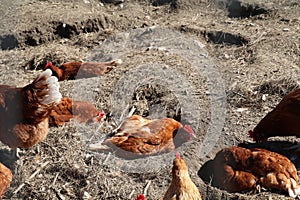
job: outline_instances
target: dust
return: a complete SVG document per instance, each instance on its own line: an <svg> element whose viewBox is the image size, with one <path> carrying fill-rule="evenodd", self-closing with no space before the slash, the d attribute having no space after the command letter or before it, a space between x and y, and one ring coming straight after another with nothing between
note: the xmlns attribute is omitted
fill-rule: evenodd
<svg viewBox="0 0 300 200"><path fill-rule="evenodd" d="M111 131L115 126L110 119L114 118L119 119L124 109L126 114L134 105L137 109L137 113L148 117L167 116L192 124L198 137L197 140L185 144L178 149L186 160L193 180L198 187L204 199L290 199L283 193L266 191L256 194L228 193L211 185L211 174L204 168L217 152L222 148L238 144L249 139L246 133L290 91L298 87L300 75L299 71L300 57L299 37L300 3L296 1L286 1L272 0L267 2L259 0L247 1L204 0L200 1L141 1L129 0L122 3L104 3L94 0L78 1L49 1L29 0L18 3L3 1L1 22L4 26L0 30L0 84L23 86L31 82L47 62L51 61L58 65L68 61L82 60L91 61L105 61L117 58L122 59L123 63L104 76L100 77L61 82L61 94L79 100L88 100L108 114L109 118L104 127L82 125L72 121L61 127L52 127L45 141L29 149L24 150L20 159L13 161L6 160L10 150L4 144L1 150L1 160L13 170L13 181L4 198L13 199L131 199L144 190L151 180L147 193L147 199L158 199L162 197L169 185L171 178L170 171L174 152L160 156L127 161L109 154L90 151L87 147L91 142L96 142ZM154 75L164 69L165 76L157 76L155 80L138 84L128 96L124 92L132 87L140 79L145 80L139 72L140 67L148 67L147 75ZM214 71L222 84L207 79L205 66L211 66ZM148 43L137 43L149 35L152 41ZM210 141L208 149L201 149L203 141ZM154 31L166 29L175 31L170 34ZM211 92L215 87L220 92L224 87L224 94ZM139 34L146 30L145 34L135 40L134 34ZM196 55L202 58L196 62L192 59ZM159 37L152 38L152 33L160 33ZM202 49L196 53L190 54L195 48ZM126 80L126 87L118 87ZM176 74L174 80L167 75ZM184 49L186 53L182 55L178 53ZM164 47L174 47L173 51Z"/></svg>

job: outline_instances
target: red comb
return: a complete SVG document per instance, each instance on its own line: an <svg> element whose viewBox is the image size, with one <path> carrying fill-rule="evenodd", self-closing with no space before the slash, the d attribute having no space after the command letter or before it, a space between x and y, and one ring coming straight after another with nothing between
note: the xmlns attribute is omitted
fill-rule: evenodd
<svg viewBox="0 0 300 200"><path fill-rule="evenodd" d="M184 125L184 129L194 137L196 137L196 136L193 130L190 125Z"/></svg>
<svg viewBox="0 0 300 200"><path fill-rule="evenodd" d="M46 68L53 66L52 62L48 62L45 66L44 69L48 69Z"/></svg>
<svg viewBox="0 0 300 200"><path fill-rule="evenodd" d="M181 159L180 154L178 151L176 154L176 158L179 159Z"/></svg>
<svg viewBox="0 0 300 200"><path fill-rule="evenodd" d="M99 116L103 117L104 115L105 117L105 112L103 110L99 112L98 115Z"/></svg>
<svg viewBox="0 0 300 200"><path fill-rule="evenodd" d="M145 195L144 194L140 194L133 200L145 200Z"/></svg>
<svg viewBox="0 0 300 200"><path fill-rule="evenodd" d="M185 125L184 128L185 129L190 133L194 133L194 132L190 126L191 125Z"/></svg>
<svg viewBox="0 0 300 200"><path fill-rule="evenodd" d="M249 137L254 138L254 134L252 130L250 130L248 131Z"/></svg>

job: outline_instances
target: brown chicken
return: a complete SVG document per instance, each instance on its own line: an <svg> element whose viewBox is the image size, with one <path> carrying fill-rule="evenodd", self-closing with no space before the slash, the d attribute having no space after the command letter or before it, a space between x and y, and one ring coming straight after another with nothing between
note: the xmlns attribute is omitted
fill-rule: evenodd
<svg viewBox="0 0 300 200"><path fill-rule="evenodd" d="M52 62L48 62L44 68L45 69L51 69L53 73L58 79L60 81L68 80L72 80L82 78L97 77L105 74L112 70L114 66L115 67L123 62L119 59L109 62L68 62L63 64L59 67L53 65Z"/></svg>
<svg viewBox="0 0 300 200"><path fill-rule="evenodd" d="M223 149L219 151L214 159L214 181L215 185L230 192L238 192L255 190L260 186L271 189L283 190L287 192L291 197L295 197L300 194L300 187L298 184L298 180L297 171L293 163L283 155L263 149L257 148L247 149L240 147L235 146Z"/></svg>
<svg viewBox="0 0 300 200"><path fill-rule="evenodd" d="M23 147L27 148L32 146L44 139L48 133L48 118L51 111L56 104L58 104L62 97L59 91L59 84L57 78L53 76L51 70L48 69L37 76L32 83L22 88L18 88L6 85L0 85L0 140L12 148Z"/></svg>
<svg viewBox="0 0 300 200"><path fill-rule="evenodd" d="M102 122L105 118L106 117L104 112L103 111L99 112L93 104L89 102L85 101L74 101L70 98L62 98L60 103L56 105L50 113L49 118L49 125L52 126L59 126L73 119L77 120L79 122L83 123L98 122Z"/></svg>
<svg viewBox="0 0 300 200"><path fill-rule="evenodd" d="M189 140L193 137L195 137L195 135L191 128L186 124L183 128L182 124L173 119L169 118L165 118L152 120L146 119L138 115L134 115L126 119L117 131L116 134L100 143L95 144L91 144L90 147L93 150L114 150L116 155L120 157L129 158L134 158L142 156L152 155L169 152L175 149L174 137L178 135L177 141L180 139L181 144Z"/></svg>
<svg viewBox="0 0 300 200"><path fill-rule="evenodd" d="M172 175L172 179L171 184L169 187L162 200L200 200L202 199L200 193L198 189L191 179L189 175L188 168L184 160L184 159L181 158L179 153L177 151L176 157L173 162Z"/></svg>
<svg viewBox="0 0 300 200"><path fill-rule="evenodd" d="M253 131L249 131L249 135L253 140L258 142L262 141L266 141L269 137L280 136L295 136L300 137L300 113L300 88L293 91L284 97L279 104L260 121Z"/></svg>
<svg viewBox="0 0 300 200"><path fill-rule="evenodd" d="M0 200L3 196L3 195L6 191L8 187L9 187L12 180L12 174L11 170L1 163L0 164Z"/></svg>

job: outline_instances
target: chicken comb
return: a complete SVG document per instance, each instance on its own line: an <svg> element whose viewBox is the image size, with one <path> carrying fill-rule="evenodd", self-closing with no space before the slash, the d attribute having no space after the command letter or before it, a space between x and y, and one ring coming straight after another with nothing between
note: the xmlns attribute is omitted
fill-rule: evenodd
<svg viewBox="0 0 300 200"><path fill-rule="evenodd" d="M176 152L176 157L177 159L181 159L180 154L179 152Z"/></svg>
<svg viewBox="0 0 300 200"><path fill-rule="evenodd" d="M252 130L249 130L248 133L249 137L254 138L254 134Z"/></svg>
<svg viewBox="0 0 300 200"><path fill-rule="evenodd" d="M133 200L145 200L145 195L144 194L140 194Z"/></svg>
<svg viewBox="0 0 300 200"><path fill-rule="evenodd" d="M190 125L184 125L184 129L193 136L196 137L196 136L193 130Z"/></svg>
<svg viewBox="0 0 300 200"><path fill-rule="evenodd" d="M46 68L53 66L53 63L51 61L49 62L45 65L44 69L48 69Z"/></svg>
<svg viewBox="0 0 300 200"><path fill-rule="evenodd" d="M105 116L105 112L103 110L99 112L98 115L100 117L104 117Z"/></svg>
<svg viewBox="0 0 300 200"><path fill-rule="evenodd" d="M191 127L190 125L184 125L184 129L185 129L190 133L194 133L194 132Z"/></svg>

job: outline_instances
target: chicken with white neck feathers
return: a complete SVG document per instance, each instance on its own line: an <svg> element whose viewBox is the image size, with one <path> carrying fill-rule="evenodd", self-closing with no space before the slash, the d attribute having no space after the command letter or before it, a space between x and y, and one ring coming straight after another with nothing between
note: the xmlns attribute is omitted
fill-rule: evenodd
<svg viewBox="0 0 300 200"><path fill-rule="evenodd" d="M48 132L48 118L51 111L55 105L59 103L62 97L59 91L59 86L58 79L52 75L50 68L40 74L29 84L22 88L5 85L0 85L0 140L11 148L23 147L28 148L45 139Z"/></svg>

